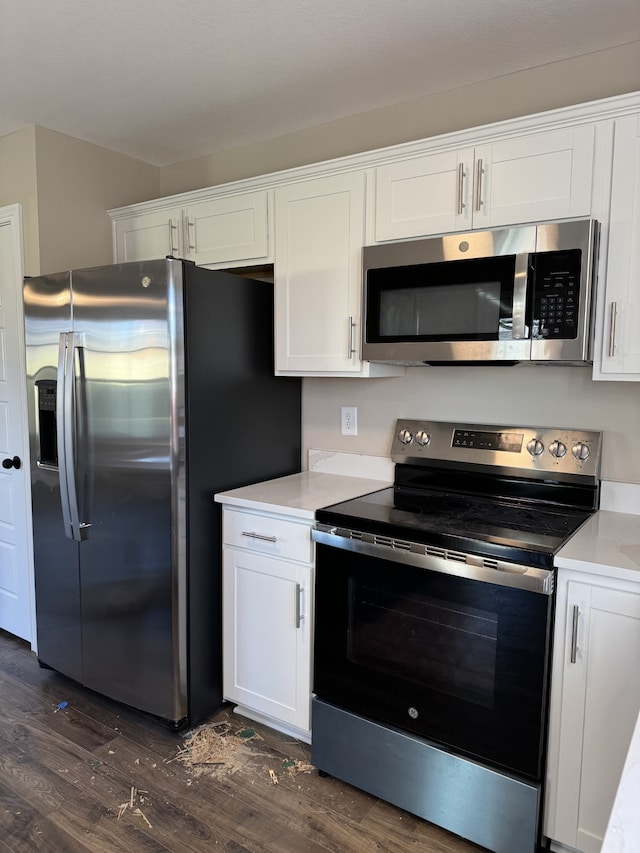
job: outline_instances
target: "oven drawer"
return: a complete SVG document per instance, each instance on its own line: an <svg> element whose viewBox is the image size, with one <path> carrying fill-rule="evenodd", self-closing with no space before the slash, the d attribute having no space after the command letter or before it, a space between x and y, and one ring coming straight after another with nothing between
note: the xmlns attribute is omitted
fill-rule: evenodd
<svg viewBox="0 0 640 853"><path fill-rule="evenodd" d="M303 520L296 521L279 516L233 509L225 505L223 516L223 541L225 545L308 564L313 562L313 545L310 532L312 522Z"/></svg>

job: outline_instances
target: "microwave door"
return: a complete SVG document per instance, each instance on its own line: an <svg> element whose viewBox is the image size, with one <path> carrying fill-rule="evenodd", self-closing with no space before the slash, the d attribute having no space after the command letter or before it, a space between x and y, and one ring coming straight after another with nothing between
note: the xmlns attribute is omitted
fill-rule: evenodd
<svg viewBox="0 0 640 853"><path fill-rule="evenodd" d="M527 252L486 258L471 258L448 263L443 261L405 267L373 269L368 271L365 295L365 358L375 361L401 361L409 364L449 362L513 362L530 359L527 284Z"/></svg>

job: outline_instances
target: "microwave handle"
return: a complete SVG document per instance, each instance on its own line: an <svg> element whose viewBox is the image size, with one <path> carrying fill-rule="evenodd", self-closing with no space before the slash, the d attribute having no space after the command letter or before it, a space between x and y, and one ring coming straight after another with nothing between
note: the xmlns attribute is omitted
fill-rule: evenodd
<svg viewBox="0 0 640 853"><path fill-rule="evenodd" d="M513 297L513 311L512 336L514 340L522 340L527 338L526 319L527 293L529 253L516 254Z"/></svg>

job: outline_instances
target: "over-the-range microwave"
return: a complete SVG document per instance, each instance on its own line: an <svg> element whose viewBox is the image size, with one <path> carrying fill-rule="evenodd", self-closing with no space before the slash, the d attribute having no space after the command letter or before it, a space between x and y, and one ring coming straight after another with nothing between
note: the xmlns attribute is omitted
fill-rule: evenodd
<svg viewBox="0 0 640 853"><path fill-rule="evenodd" d="M521 362L587 363L592 360L595 290L599 226L594 219L577 219L548 223L444 235L438 237L369 246L363 249L363 358L368 361L407 364L513 364Z"/></svg>

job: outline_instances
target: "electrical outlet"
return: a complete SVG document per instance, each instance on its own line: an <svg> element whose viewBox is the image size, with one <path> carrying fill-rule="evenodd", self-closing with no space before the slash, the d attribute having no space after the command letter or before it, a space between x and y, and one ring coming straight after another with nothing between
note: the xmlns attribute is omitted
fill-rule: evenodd
<svg viewBox="0 0 640 853"><path fill-rule="evenodd" d="M357 435L357 407L353 406L343 406L341 409L341 434L346 435L353 436Z"/></svg>

